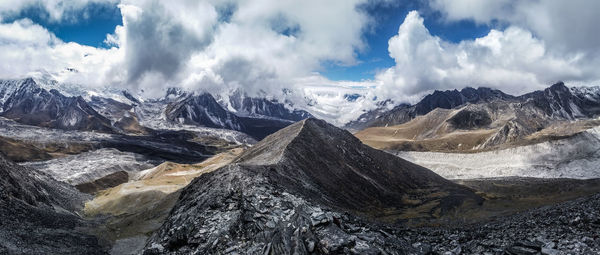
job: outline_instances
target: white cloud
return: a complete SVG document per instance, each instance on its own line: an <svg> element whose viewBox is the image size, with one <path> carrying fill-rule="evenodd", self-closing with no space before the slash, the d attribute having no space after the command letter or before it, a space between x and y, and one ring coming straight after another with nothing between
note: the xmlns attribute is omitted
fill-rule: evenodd
<svg viewBox="0 0 600 255"><path fill-rule="evenodd" d="M370 21L368 16L356 8L363 0L309 1L279 1L253 0L249 1L194 1L171 3L160 1L125 1L120 5L123 15L125 41L117 44L126 50L126 66L130 83L137 83L141 88L146 86L140 78L147 72L153 73L158 72L167 84L194 89L215 90L240 86L250 93L265 91L279 93L282 87L291 87L295 78L306 76L319 69L323 61L351 64L356 62L355 56L357 51L365 47L362 37L363 31ZM114 43L117 36L121 40L122 35L109 37L109 41Z"/></svg>
<svg viewBox="0 0 600 255"><path fill-rule="evenodd" d="M535 0L434 0L429 4L432 8L441 12L448 21L454 21L468 19L481 23L489 23L493 21L498 21L525 28L531 31L555 51L598 51L600 47L600 38L597 26L600 22L600 16L598 12L600 8L600 1L578 0L565 1L561 0L547 0L543 1Z"/></svg>
<svg viewBox="0 0 600 255"><path fill-rule="evenodd" d="M56 74L61 81L72 82L93 86L98 86L102 84L116 84L119 77L117 70L121 52L118 48L102 49L71 43L66 43L55 37L51 32L27 19L23 19L8 23L0 23L0 69L0 78L17 78L26 76L30 73L41 70ZM66 68L75 68L76 72L70 71Z"/></svg>
<svg viewBox="0 0 600 255"><path fill-rule="evenodd" d="M30 19L22 19L9 24L0 24L0 45L15 44L19 44L25 46L30 46L53 45L61 42L54 35L41 26L33 23Z"/></svg>
<svg viewBox="0 0 600 255"><path fill-rule="evenodd" d="M363 38L364 32L371 28L373 19L357 7L368 0L297 1L285 0L212 0L198 1L120 0L118 4L124 23L104 40L112 48L104 49L63 42L44 28L26 19L0 24L0 78L22 77L30 72L43 69L55 75L59 80L91 86L109 85L144 91L153 96L160 96L165 87L173 86L216 92L225 88L240 87L251 93L266 93L278 97L283 87L297 89L294 100L320 102L309 107L318 115L341 123L356 117L364 110L376 107L373 98L393 98L396 102L411 101L432 89L449 89L470 86L489 86L516 93L538 89L558 80L585 82L600 80L598 71L600 38L595 31L597 4L577 1L572 5L559 1L515 1L511 0L485 1L458 0L454 1L432 0L431 7L442 12L448 22L466 19L493 24L498 20L507 28L491 30L486 36L456 43L445 41L431 34L423 23L423 19L417 11L410 12L394 37L389 40L389 54L395 61L395 66L382 71L371 81L350 83L330 81L314 72L322 70L324 62L351 65L357 63L356 54L367 47ZM0 15L12 15L29 6L38 5L48 10L50 20L59 22L73 16L72 12L83 11L89 3L117 3L117 1L79 0L71 2L23 0L0 2ZM366 95L353 103L348 103L344 96L353 91ZM70 72L66 68L74 68L78 72Z"/></svg>
<svg viewBox="0 0 600 255"><path fill-rule="evenodd" d="M454 43L445 41L436 36L431 35L423 23L423 19L416 10L407 15L397 34L389 40L389 48L390 56L395 60L396 66L379 73L376 78L384 85L377 87L381 94L412 95L435 89L447 89L462 88L466 86L485 86L499 88L507 92L516 94L542 88L555 81L564 80L598 79L598 73L589 76L587 65L581 54L555 54L547 50L545 42L533 36L531 32L516 26L510 26L503 31L492 29L486 36L472 40L466 40L459 43Z"/></svg>
<svg viewBox="0 0 600 255"><path fill-rule="evenodd" d="M355 53L365 47L361 34L371 20L356 7L365 0L305 1L253 0L246 1L187 1L121 0L119 6L123 19L123 26L117 26L114 34L107 35L105 42L113 47L109 50L83 46L73 43L64 43L39 25L29 24L26 30L18 30L25 21L17 21L10 24L1 24L8 32L0 35L6 49L18 47L23 44L15 40L28 40L36 44L24 47L7 60L24 63L17 67L6 66L0 75L5 77L43 68L56 75L62 80L79 81L91 85L105 84L127 86L133 89L155 90L156 86L183 86L188 88L213 90L233 86L242 86L252 93L260 91L280 91L283 86L292 86L295 78L311 75L313 71L320 69L323 61L347 64L356 63ZM61 1L57 0L45 1L26 0L0 4L0 14L17 13L24 8L36 5L45 8L50 15L49 19L57 21L64 19L74 10L84 10L87 4L102 2L97 0ZM63 72L66 67L80 70L76 74ZM11 29L31 34L11 34ZM33 36L53 38L54 42Z"/></svg>

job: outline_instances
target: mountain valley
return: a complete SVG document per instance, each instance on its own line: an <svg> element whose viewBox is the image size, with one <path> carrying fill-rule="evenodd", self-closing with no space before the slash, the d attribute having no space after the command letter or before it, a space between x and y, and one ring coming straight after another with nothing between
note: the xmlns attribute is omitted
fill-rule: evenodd
<svg viewBox="0 0 600 255"><path fill-rule="evenodd" d="M435 92L414 105L400 104L387 110L391 102L381 103L381 108L346 124L344 130L314 117L309 111L293 108L290 102L248 96L237 90L225 95L169 89L162 98L143 98L126 91L106 89L101 94L69 89L65 86L42 78L0 81L1 114L0 123L1 203L0 254L46 254L50 253L93 254L459 254L531 254L594 253L600 251L599 237L592 234L600 230L597 198L600 188L600 119L600 89L567 87L560 82L544 90L516 96L485 88Z"/></svg>

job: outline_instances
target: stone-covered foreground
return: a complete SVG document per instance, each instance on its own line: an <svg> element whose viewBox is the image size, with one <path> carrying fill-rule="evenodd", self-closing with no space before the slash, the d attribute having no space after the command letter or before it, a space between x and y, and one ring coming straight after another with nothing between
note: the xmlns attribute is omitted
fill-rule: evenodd
<svg viewBox="0 0 600 255"><path fill-rule="evenodd" d="M263 190L257 187L256 192L245 198L240 209L235 193L229 199L232 206L214 204L216 210L224 210L219 212L197 212L204 216L208 216L207 221L171 229L167 239L155 239L145 254L158 254L167 253L174 248L180 252L188 253L200 250L217 254L279 254L293 252L301 254L549 254L600 254L600 194L578 199L553 206L547 206L512 216L502 217L490 222L453 229L440 228L397 229L369 224L360 221L350 215L333 212L305 204L303 200L286 193L278 193L273 190ZM242 240L233 238L240 235L244 236ZM297 203L304 205L293 208ZM232 224L228 224L232 219L236 219ZM165 247L157 243L165 243Z"/></svg>
<svg viewBox="0 0 600 255"><path fill-rule="evenodd" d="M424 255L430 252L434 254L572 254L600 254L600 193L592 196L582 198L552 206L547 206L511 216L502 217L487 223L470 226L459 229L443 229L437 228L400 231L395 233L403 236L412 243L412 246L421 250Z"/></svg>

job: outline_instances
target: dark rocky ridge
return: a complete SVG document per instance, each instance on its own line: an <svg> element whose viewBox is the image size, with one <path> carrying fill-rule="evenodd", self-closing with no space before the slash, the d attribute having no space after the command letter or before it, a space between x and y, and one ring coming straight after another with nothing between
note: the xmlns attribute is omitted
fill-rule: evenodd
<svg viewBox="0 0 600 255"><path fill-rule="evenodd" d="M271 254L314 253L403 254L414 249L403 240L386 232L376 224L366 222L356 215L368 215L373 219L387 210L402 211L419 205L407 202L412 199L423 199L422 203L438 201L433 211L443 213L465 202L477 203L482 200L469 189L445 180L429 170L364 145L349 133L319 120L308 119L292 125L269 136L244 153L230 165L197 178L183 190L178 201L163 225L146 243L145 254L184 253L196 253L213 254L233 252Z"/></svg>
<svg viewBox="0 0 600 255"><path fill-rule="evenodd" d="M6 160L0 154L0 254L106 254L106 247L102 246L97 238L82 231L87 224L76 213L80 211L86 196L67 184L55 180L41 172L15 164Z"/></svg>
<svg viewBox="0 0 600 255"><path fill-rule="evenodd" d="M288 190L304 195L323 203L342 209L366 212L376 209L395 207L400 209L408 205L404 201L407 196L416 197L424 196L431 192L446 192L450 195L442 203L442 211L461 204L464 199L478 199L470 190L446 180L429 170L384 152L373 149L361 143L358 139L348 132L316 119L307 119L266 138L241 155L235 162L242 165L253 166L267 166L266 176L274 182Z"/></svg>

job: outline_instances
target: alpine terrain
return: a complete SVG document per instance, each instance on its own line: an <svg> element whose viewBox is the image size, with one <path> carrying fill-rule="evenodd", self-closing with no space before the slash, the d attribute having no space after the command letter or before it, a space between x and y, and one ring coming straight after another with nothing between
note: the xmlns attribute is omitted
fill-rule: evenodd
<svg viewBox="0 0 600 255"><path fill-rule="evenodd" d="M222 1L92 0L0 1L0 255L172 255L310 255L335 254L400 255L551 255L600 254L600 68L600 1L458 1L436 0L402 1L352 0L324 1L232 0Z"/></svg>

